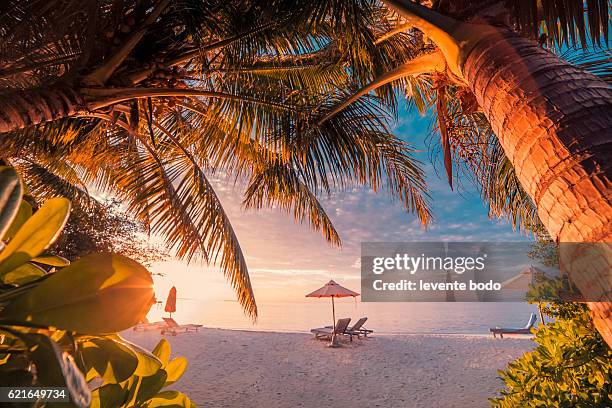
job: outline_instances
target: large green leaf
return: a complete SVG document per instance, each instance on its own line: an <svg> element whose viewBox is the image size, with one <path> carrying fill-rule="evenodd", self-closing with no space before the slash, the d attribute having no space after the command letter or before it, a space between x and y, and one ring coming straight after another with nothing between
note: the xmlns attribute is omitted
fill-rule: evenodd
<svg viewBox="0 0 612 408"><path fill-rule="evenodd" d="M156 356L161 362L163 367L167 365L169 361L171 353L171 348L170 344L167 340L162 338L156 346L152 352L152 354Z"/></svg>
<svg viewBox="0 0 612 408"><path fill-rule="evenodd" d="M0 367L0 384L5 387L26 387L31 386L34 379L34 376L32 372L26 369L11 369L3 367Z"/></svg>
<svg viewBox="0 0 612 408"><path fill-rule="evenodd" d="M163 365L159 358L136 344L130 342L118 335L108 336L114 339L114 340L123 344L130 348L136 355L138 359L138 365L134 373L134 375L141 377L151 376L157 372Z"/></svg>
<svg viewBox="0 0 612 408"><path fill-rule="evenodd" d="M64 267L69 265L70 261L67 259L57 255L47 254L42 254L32 259L33 262L35 262L46 265L58 267Z"/></svg>
<svg viewBox="0 0 612 408"><path fill-rule="evenodd" d="M46 274L45 270L33 264L29 263L26 263L0 276L0 280L2 283L20 286L32 281Z"/></svg>
<svg viewBox="0 0 612 408"><path fill-rule="evenodd" d="M182 357L177 357L168 363L164 369L167 373L167 379L165 385L166 386L170 385L179 380L186 370L188 366L188 362L186 358Z"/></svg>
<svg viewBox="0 0 612 408"><path fill-rule="evenodd" d="M91 254L56 272L33 289L10 302L0 314L0 319L13 322L23 321L44 326L50 326L81 333L98 334L114 333L131 327L143 319L154 302L153 283L150 273L140 264L126 257L116 254Z"/></svg>
<svg viewBox="0 0 612 408"><path fill-rule="evenodd" d="M144 406L147 408L161 407L168 408L194 408L195 404L184 394L180 392L176 391L164 391L159 393L145 403Z"/></svg>
<svg viewBox="0 0 612 408"><path fill-rule="evenodd" d="M6 353L0 360L0 384L5 387L12 386L32 386L35 380L35 372L29 370L31 361L28 359L25 353L16 353L10 354ZM9 331L1 330L4 337L2 344L5 348L10 348L13 350L27 350L27 347L19 347L21 341Z"/></svg>
<svg viewBox="0 0 612 408"><path fill-rule="evenodd" d="M8 229L6 230L2 239L6 241L14 237L23 224L31 217L33 212L32 207L28 202L22 200L17 212L10 225Z"/></svg>
<svg viewBox="0 0 612 408"><path fill-rule="evenodd" d="M118 384L107 384L92 391L92 399L90 408L115 408L123 406L127 395L126 391Z"/></svg>
<svg viewBox="0 0 612 408"><path fill-rule="evenodd" d="M102 337L90 337L79 341L79 349L88 379L93 375L101 376L105 383L119 383L124 381L133 375L138 365L138 359L136 354L130 348L123 344L110 338Z"/></svg>
<svg viewBox="0 0 612 408"><path fill-rule="evenodd" d="M158 372L151 376L141 378L140 383L137 394L136 393L135 401L138 405L152 398L159 392L160 392L165 383L167 378L167 374L165 370L161 369Z"/></svg>
<svg viewBox="0 0 612 408"><path fill-rule="evenodd" d="M23 189L19 178L14 169L10 167L2 166L0 169L0 238L3 237L9 227L19 208Z"/></svg>
<svg viewBox="0 0 612 408"><path fill-rule="evenodd" d="M66 387L70 395L70 399L72 404L78 407L88 407L91 401L91 394L83 375L76 365L71 355L61 350L55 342L45 335L36 333L23 333L18 336L26 343L30 351L29 356L37 367L36 374L38 385L43 386Z"/></svg>
<svg viewBox="0 0 612 408"><path fill-rule="evenodd" d="M68 218L70 210L70 201L64 198L54 198L49 200L25 222L6 247L0 254L0 276L8 272L29 261L40 254L45 250L57 239L63 228Z"/></svg>

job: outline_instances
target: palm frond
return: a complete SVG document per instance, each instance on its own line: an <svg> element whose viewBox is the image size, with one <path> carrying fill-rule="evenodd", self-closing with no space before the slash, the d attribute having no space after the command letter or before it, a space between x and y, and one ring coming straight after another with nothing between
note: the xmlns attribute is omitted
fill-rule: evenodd
<svg viewBox="0 0 612 408"><path fill-rule="evenodd" d="M522 187L516 175L514 168L495 139L490 154L490 165L484 175L481 192L483 197L489 204L489 216L499 218L503 216L510 220L513 228L532 233L536 236L545 230L542 225L537 212L537 208L529 196Z"/></svg>
<svg viewBox="0 0 612 408"><path fill-rule="evenodd" d="M445 103L446 107L444 119L438 117L439 121L444 121L452 160L455 164L455 179L459 186L464 178L476 187L487 205L490 218L505 218L510 221L514 229L527 233L540 234L543 230L537 212L537 208L529 196L522 187L516 175L515 170L503 150L484 115L480 112L470 112L465 110L461 103L460 93L464 91L449 87ZM439 157L434 146L431 151L434 157ZM443 155L446 163L447 156Z"/></svg>
<svg viewBox="0 0 612 408"><path fill-rule="evenodd" d="M282 209L293 213L296 220L301 222L308 218L312 228L321 231L326 239L333 244L339 244L340 240L338 235L314 193L303 183L294 167L283 162L278 154L252 140L247 142L241 137L240 132L234 133L229 126L219 133L223 121L215 121L216 126L212 129L206 128L200 123L195 127L189 119L194 119L193 115L176 113L166 118L165 122L170 130L178 131L183 130L181 140L185 141L186 145L197 146L194 150L200 152L199 157L207 157L214 160L214 168L227 170L238 177L250 174L250 182L246 193L245 206L258 208L278 204ZM163 128L167 136L174 139L173 132ZM191 113L206 114L200 110L191 107ZM202 136L216 140L221 139L218 143L203 139ZM203 155L199 148L205 148L209 155ZM211 150L211 146L219 149ZM174 143L179 145L178 139ZM193 162L197 160L192 156ZM181 148L186 151L186 147Z"/></svg>
<svg viewBox="0 0 612 408"><path fill-rule="evenodd" d="M413 152L409 145L387 131L385 115L373 98L364 97L317 126L304 129L296 129L293 139L292 145L296 163L300 163L305 183L315 191L329 191L330 186L336 188L344 188L349 182L367 186L373 189L386 188L392 196L399 199L407 210L416 214L425 226L431 221L428 192L419 161L412 157ZM331 100L323 107L319 120L342 103L345 97L340 96Z"/></svg>
<svg viewBox="0 0 612 408"><path fill-rule="evenodd" d="M180 258L191 259L196 255L209 259L205 241L195 221L202 210L186 203L193 199L189 196L191 186L187 175L189 168L185 163L177 158L162 158L145 138L138 138L138 144L144 148L133 152L133 157L121 164L123 168L121 173L116 175L115 183L119 186L120 197L126 201L130 212L135 212L142 220L146 219L150 220L151 233L163 235L168 247L176 251L176 255ZM140 174L130 171L130 166L138 166ZM145 176L141 179L136 179L137 176Z"/></svg>
<svg viewBox="0 0 612 408"><path fill-rule="evenodd" d="M534 38L538 38L543 30L559 46L564 44L573 46L579 43L585 49L589 41L596 45L601 45L603 36L604 49L608 42L609 18L609 0L591 0L587 1L579 0L547 0L543 1L535 0L512 0L513 14L521 30Z"/></svg>
<svg viewBox="0 0 612 408"><path fill-rule="evenodd" d="M608 49L594 49L586 50L579 48L572 48L562 52L559 56L570 63L597 76L607 83L612 83L612 52Z"/></svg>
<svg viewBox="0 0 612 408"><path fill-rule="evenodd" d="M253 318L257 317L257 309L245 259L236 235L229 219L215 191L195 157L174 135L161 124L156 125L164 136L170 139L179 152L175 156L179 162L187 161L189 165L188 170L174 182L178 184L177 191L181 206L189 209L189 216L195 227L204 241L207 252L216 263L218 255L221 257L219 264L224 274L238 295L238 299L247 314ZM183 225L175 225L174 228L181 228Z"/></svg>
<svg viewBox="0 0 612 408"><path fill-rule="evenodd" d="M75 170L65 163L59 164L57 163L53 164L46 161L39 163L22 159L17 159L12 162L18 170L25 183L28 187L30 194L38 200L43 200L55 197L64 197L70 199L74 205L87 208L97 204L96 200L90 196L88 191L77 175Z"/></svg>
<svg viewBox="0 0 612 408"><path fill-rule="evenodd" d="M296 221L302 222L307 218L312 229L321 231L326 241L334 245L341 246L340 237L327 214L317 198L300 179L297 173L289 166L279 161L274 165L267 165L252 174L247 187L243 204L247 208L260 209L266 207L278 206L282 210L292 214Z"/></svg>
<svg viewBox="0 0 612 408"><path fill-rule="evenodd" d="M409 145L388 132L386 112L396 113L398 91L409 83L423 108L429 98L420 82L397 81L375 90L375 97L365 98L324 123L319 122L352 92L388 70L428 50L418 32L399 33L377 42L397 24L386 18L387 10L375 0L294 0L229 2L220 0L135 1L13 0L0 4L0 92L4 100L23 90L43 97L48 87L64 86L83 96L68 110L79 118L59 118L62 108L38 120L36 106L19 125L28 127L0 135L6 158L19 157L45 169L49 174L34 169L29 173L65 191L72 185L84 191L81 183L124 200L129 212L149 227L151 233L161 235L178 256L189 260L199 255L219 265L232 284L246 312L253 316L257 313L245 260L232 227L207 177L215 171L223 171L234 177L250 181L244 205L257 207L277 205L322 232L327 241L339 245L340 239L317 197L353 185L386 190L426 224L431 218L428 194L422 171ZM43 118L51 123L36 126ZM53 161L62 158L65 168Z"/></svg>
<svg viewBox="0 0 612 408"><path fill-rule="evenodd" d="M74 0L40 1L31 1L23 2L10 0L2 5L4 12L0 11L0 62L0 91L4 88L13 89L36 87L43 84L48 85L67 75L78 61L83 45L81 39L86 37L85 33L87 25L87 8L83 8L80 2Z"/></svg>

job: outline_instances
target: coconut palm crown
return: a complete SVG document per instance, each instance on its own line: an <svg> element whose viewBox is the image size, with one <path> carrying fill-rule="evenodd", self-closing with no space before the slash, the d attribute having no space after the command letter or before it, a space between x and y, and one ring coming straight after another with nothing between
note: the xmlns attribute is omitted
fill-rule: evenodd
<svg viewBox="0 0 612 408"><path fill-rule="evenodd" d="M474 176L494 215L507 214L521 227L536 230L542 227L558 242L611 242L612 208L609 197L612 92L603 75L593 75L550 52L565 47L607 46L609 7L606 0L584 1L491 0L375 1L157 1L71 2L9 2L2 11L0 126L6 140L30 150L46 141L43 151L68 149L64 164L45 156L47 170L68 164L61 178L73 187L77 180L117 191L136 213L184 257L221 255L221 266L239 292L239 299L254 312L246 267L233 231L205 174L217 170L248 179L245 206L277 205L320 230L332 244L340 241L316 196L355 181L376 188L384 184L425 222L430 218L422 175L406 144L388 133L385 126L384 112L394 112L398 87L421 109L432 106L437 114L441 148L449 183L453 184L453 159ZM612 345L610 268L583 268L588 265L609 263L609 246L598 247L595 263L579 254L568 254L565 264L573 271L572 278L590 303L598 329ZM28 167L42 164L30 159Z"/></svg>
<svg viewBox="0 0 612 408"><path fill-rule="evenodd" d="M609 84L610 60L608 36L609 4L604 0L522 1L445 1L415 2L407 0L384 0L391 10L387 18L395 27L382 37L388 40L399 34L423 35L432 48L380 75L376 80L365 85L330 112L323 122L380 86L395 82L406 87L408 93L435 106L445 167L451 187L453 182L453 157L475 177L494 214L508 213L515 223L532 230L541 230L559 243L592 243L588 250L583 246L562 245L561 265L579 289L593 312L594 323L609 345L612 345L612 246L612 204L610 199L612 151L612 89ZM568 49L579 48L586 54L579 66L559 55Z"/></svg>
<svg viewBox="0 0 612 408"><path fill-rule="evenodd" d="M340 239L317 197L357 183L375 189L385 187L425 224L431 217L423 174L408 144L387 131L387 115L396 100L392 88L379 91L378 97L364 98L325 121L320 121L352 92L395 66L396 62L419 55L421 42L402 34L380 43L378 37L393 27L381 17L388 13L382 5L366 0L331 1L119 0L88 1L60 0L14 0L0 4L0 160L17 167L34 194L42 197L62 194L78 205L95 205L86 187L113 194L125 202L129 212L149 227L152 234L162 235L178 257L190 260L197 256L219 265L236 291L246 313L255 318L257 311L245 261L236 235L211 182L211 175L230 177L245 183L244 207L277 206L320 232L329 243L340 246Z"/></svg>

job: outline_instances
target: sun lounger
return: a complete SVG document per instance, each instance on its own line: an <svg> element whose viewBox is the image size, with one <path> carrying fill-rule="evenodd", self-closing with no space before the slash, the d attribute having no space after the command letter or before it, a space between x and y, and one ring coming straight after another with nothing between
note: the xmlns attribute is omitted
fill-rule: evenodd
<svg viewBox="0 0 612 408"><path fill-rule="evenodd" d="M350 322L351 318L346 318L344 319L339 319L337 322L335 332L336 335L345 335L349 336L351 342L352 341L353 333L347 332L348 326ZM323 328L312 329L311 331L317 339L328 339L332 338L335 330L331 327L321 327Z"/></svg>
<svg viewBox="0 0 612 408"><path fill-rule="evenodd" d="M504 334L530 334L531 330L535 323L537 319L537 315L535 313L531 313L529 320L525 327L521 328L490 328L490 332L492 332L495 338L498 333L502 339Z"/></svg>
<svg viewBox="0 0 612 408"><path fill-rule="evenodd" d="M174 319L170 318L163 318L164 322L166 323L166 327L161 330L161 334L170 334L174 336L180 333L185 333L191 331L197 332L199 327L203 326L198 324L193 324L179 325Z"/></svg>
<svg viewBox="0 0 612 408"><path fill-rule="evenodd" d="M140 323L132 327L133 332L134 331L146 331L162 329L168 325L164 322L162 321L160 322L152 322Z"/></svg>
<svg viewBox="0 0 612 408"><path fill-rule="evenodd" d="M347 328L346 332L355 335L359 338L362 334L365 338L369 334L373 333L373 330L369 330L363 327L363 326L367 320L367 317L362 317L351 327ZM330 329L333 327L331 326L326 326L326 328Z"/></svg>
<svg viewBox="0 0 612 408"><path fill-rule="evenodd" d="M358 336L358 338L362 335L366 338L368 334L373 333L373 330L369 330L363 327L363 326L367 320L367 317L362 317L351 327L347 329L347 332L349 332L354 335Z"/></svg>

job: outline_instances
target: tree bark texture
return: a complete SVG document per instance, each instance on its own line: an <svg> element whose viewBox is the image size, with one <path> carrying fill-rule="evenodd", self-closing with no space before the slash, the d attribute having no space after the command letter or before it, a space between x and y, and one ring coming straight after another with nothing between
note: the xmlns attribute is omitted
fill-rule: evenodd
<svg viewBox="0 0 612 408"><path fill-rule="evenodd" d="M612 146L612 89L608 84L589 73L570 65L530 40L500 29L497 34L481 39L464 59L463 74L511 162L523 187L535 202L541 219L553 239L562 243L600 243L591 247L566 245L561 258L561 267L570 272L570 278L578 287L586 299L599 301L589 303L596 326L608 344L612 346L612 220L611 188Z"/></svg>

